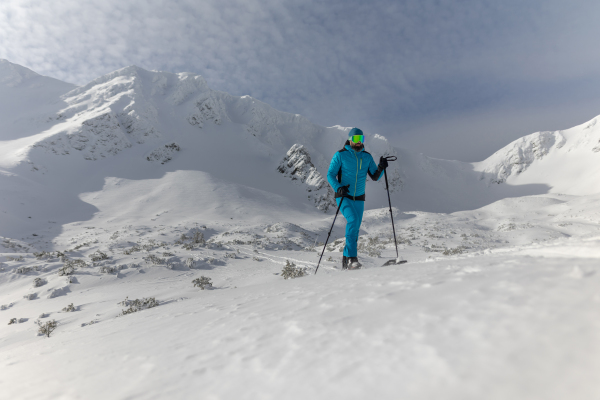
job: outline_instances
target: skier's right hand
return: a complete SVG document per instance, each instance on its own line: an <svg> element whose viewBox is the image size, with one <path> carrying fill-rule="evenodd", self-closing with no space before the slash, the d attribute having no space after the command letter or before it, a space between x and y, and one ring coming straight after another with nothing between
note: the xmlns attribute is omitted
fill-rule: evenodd
<svg viewBox="0 0 600 400"><path fill-rule="evenodd" d="M344 196L348 194L349 192L349 185L345 186L341 186L340 188L338 188L337 192L339 195Z"/></svg>

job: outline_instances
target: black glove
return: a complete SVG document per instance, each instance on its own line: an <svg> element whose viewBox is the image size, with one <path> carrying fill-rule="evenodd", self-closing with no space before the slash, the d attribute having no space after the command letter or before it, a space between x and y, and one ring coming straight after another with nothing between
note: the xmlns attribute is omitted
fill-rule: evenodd
<svg viewBox="0 0 600 400"><path fill-rule="evenodd" d="M341 186L337 191L337 192L340 196L344 196L348 194L349 192L349 185L345 186Z"/></svg>
<svg viewBox="0 0 600 400"><path fill-rule="evenodd" d="M381 158L380 156L380 161L378 167L379 169L383 170L387 168L388 166L388 162L386 158L382 156Z"/></svg>

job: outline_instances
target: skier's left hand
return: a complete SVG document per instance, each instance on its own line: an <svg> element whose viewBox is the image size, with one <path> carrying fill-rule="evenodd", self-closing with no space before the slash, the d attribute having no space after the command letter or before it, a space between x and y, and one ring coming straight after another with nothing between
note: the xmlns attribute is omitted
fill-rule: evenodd
<svg viewBox="0 0 600 400"><path fill-rule="evenodd" d="M382 156L381 158L380 156L380 161L378 167L383 170L387 168L388 166L388 162L386 158Z"/></svg>

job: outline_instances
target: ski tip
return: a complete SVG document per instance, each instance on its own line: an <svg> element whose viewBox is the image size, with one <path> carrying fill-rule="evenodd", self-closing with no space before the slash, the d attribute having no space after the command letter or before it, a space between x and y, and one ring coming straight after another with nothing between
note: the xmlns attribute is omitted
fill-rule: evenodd
<svg viewBox="0 0 600 400"><path fill-rule="evenodd" d="M405 260L392 259L383 264L383 266L397 265L404 264L408 262L409 261Z"/></svg>

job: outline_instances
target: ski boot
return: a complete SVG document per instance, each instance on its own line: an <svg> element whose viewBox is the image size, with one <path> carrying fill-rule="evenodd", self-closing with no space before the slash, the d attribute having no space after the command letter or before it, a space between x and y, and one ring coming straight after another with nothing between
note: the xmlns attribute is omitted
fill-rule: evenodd
<svg viewBox="0 0 600 400"><path fill-rule="evenodd" d="M343 256L342 263L342 270L344 270L348 269L349 259L349 257Z"/></svg>
<svg viewBox="0 0 600 400"><path fill-rule="evenodd" d="M348 260L347 268L350 270L359 269L362 267L362 264L358 261L357 257L349 257Z"/></svg>

